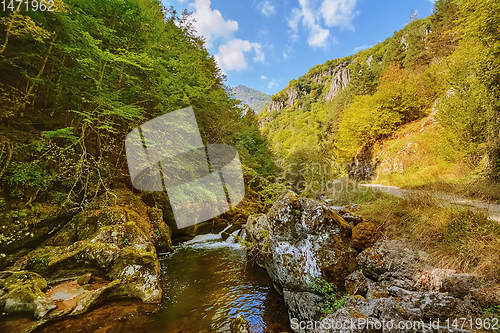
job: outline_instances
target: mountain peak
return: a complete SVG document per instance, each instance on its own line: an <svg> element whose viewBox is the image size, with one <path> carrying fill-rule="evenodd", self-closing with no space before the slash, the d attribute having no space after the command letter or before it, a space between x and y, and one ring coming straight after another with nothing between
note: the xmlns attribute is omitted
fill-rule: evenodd
<svg viewBox="0 0 500 333"><path fill-rule="evenodd" d="M258 113L262 112L265 107L271 101L271 96L262 92L248 87L244 85L239 85L231 89L235 98L241 100L245 104L249 106L253 109Z"/></svg>

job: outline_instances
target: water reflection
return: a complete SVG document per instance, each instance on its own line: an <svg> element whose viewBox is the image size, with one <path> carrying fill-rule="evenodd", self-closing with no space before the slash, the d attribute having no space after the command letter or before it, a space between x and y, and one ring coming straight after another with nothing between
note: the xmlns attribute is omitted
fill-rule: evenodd
<svg viewBox="0 0 500 333"><path fill-rule="evenodd" d="M85 314L49 323L35 332L50 333L60 332L153 333L196 333L229 332L229 325L232 318L241 315L250 322L250 332L255 333L265 333L291 332L286 309L283 300L274 289L271 281L264 270L247 261L244 251L239 246L231 241L223 242L219 235L205 235L176 247L173 253L160 259L163 271L164 302L160 305L143 304L140 300L123 300L111 301ZM0 324L1 332L19 332L22 326L21 322L10 322L11 326L5 326L9 321Z"/></svg>
<svg viewBox="0 0 500 333"><path fill-rule="evenodd" d="M197 332L204 330L211 332L228 332L231 319L239 315L243 316L250 324L251 332L281 332L289 330L289 326L286 309L281 298L273 288L272 283L264 270L247 261L244 251L236 244L214 240L208 241L201 239L196 242L182 246L176 249L174 253L162 261L166 277L167 305L158 316L162 319L157 324L156 328L162 326L168 329L181 328L191 332Z"/></svg>

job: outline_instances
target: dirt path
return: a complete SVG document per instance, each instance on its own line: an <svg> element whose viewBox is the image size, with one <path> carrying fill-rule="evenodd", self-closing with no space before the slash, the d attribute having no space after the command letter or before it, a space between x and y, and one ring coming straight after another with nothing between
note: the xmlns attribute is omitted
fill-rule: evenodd
<svg viewBox="0 0 500 333"><path fill-rule="evenodd" d="M462 197L445 193L436 193L435 195L437 199L448 205L467 206L472 206L484 211L487 212L491 219L500 222L500 205L487 203L479 200L475 200ZM396 196L401 198L410 193L423 192L418 190L407 190L392 186L388 186L376 184L363 184L360 186L370 187Z"/></svg>

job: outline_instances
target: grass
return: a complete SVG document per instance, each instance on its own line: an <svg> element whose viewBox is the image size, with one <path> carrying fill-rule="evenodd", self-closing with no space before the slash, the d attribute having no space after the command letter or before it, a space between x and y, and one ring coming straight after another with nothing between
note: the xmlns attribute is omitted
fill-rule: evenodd
<svg viewBox="0 0 500 333"><path fill-rule="evenodd" d="M477 274L482 279L494 282L500 282L500 223L489 219L483 212L467 207L451 206L439 201L430 191L417 191L401 199L378 190L366 189L352 184L347 191L338 191L333 197L333 204L347 206L353 203L360 204L357 214L368 220L383 224L384 236L390 239L405 239L410 240L418 244L436 259L436 264L442 268L454 269L458 272L465 272Z"/></svg>
<svg viewBox="0 0 500 333"><path fill-rule="evenodd" d="M427 117L408 124L399 129L392 137L384 141L383 146L378 147L376 154L380 155L385 162L377 170L374 182L387 184L408 189L422 189L441 192L453 193L464 197L484 200L490 202L500 202L500 183L485 176L484 177L485 161L478 152L477 156L466 156L449 145L443 137L439 125L433 122L431 117Z"/></svg>

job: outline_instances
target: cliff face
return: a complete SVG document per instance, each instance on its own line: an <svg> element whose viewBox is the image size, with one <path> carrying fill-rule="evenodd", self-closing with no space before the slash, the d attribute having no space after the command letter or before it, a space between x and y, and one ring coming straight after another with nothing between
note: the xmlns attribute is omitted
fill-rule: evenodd
<svg viewBox="0 0 500 333"><path fill-rule="evenodd" d="M325 97L326 100L330 100L337 95L339 91L345 89L351 78L350 71L347 67L350 63L342 63L333 69L331 76L330 89L327 93Z"/></svg>
<svg viewBox="0 0 500 333"><path fill-rule="evenodd" d="M307 74L304 79L316 84L322 84L324 88L331 86L324 96L324 99L328 101L332 100L341 90L345 89L351 78L351 71L348 67L352 62L347 61L341 63L338 65L330 67L321 72L312 74ZM297 100L301 101L304 97L308 95L308 91L298 91L289 85L288 87L276 95L274 97L267 107L267 111L271 112L274 111L280 111L283 109L292 108Z"/></svg>

